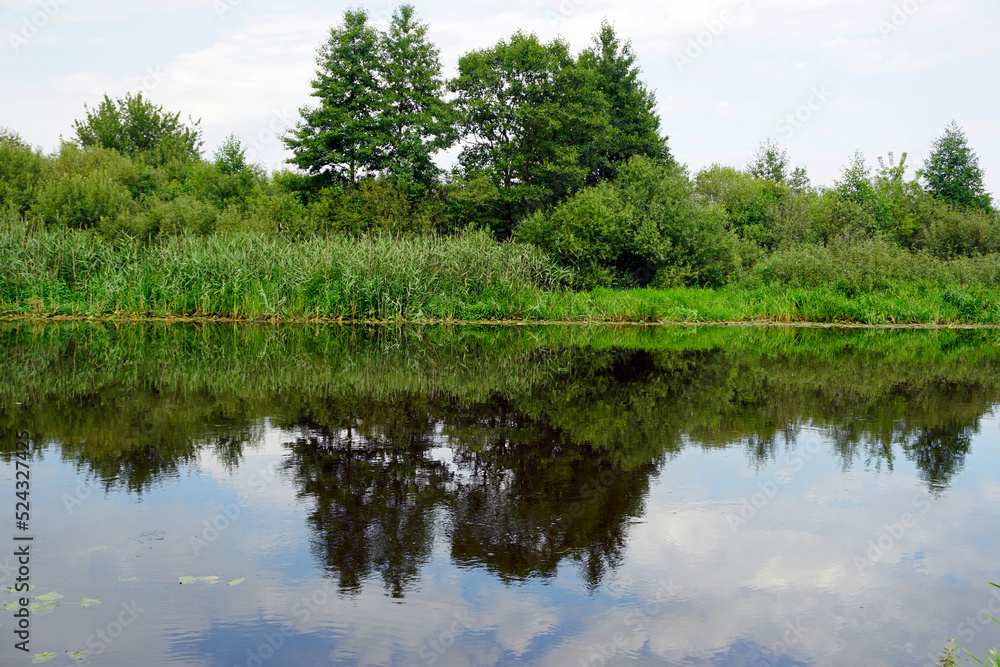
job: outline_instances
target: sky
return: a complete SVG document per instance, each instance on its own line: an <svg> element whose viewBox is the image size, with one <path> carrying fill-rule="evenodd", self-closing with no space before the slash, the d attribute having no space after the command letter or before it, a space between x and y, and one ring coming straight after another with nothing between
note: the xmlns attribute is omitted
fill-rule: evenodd
<svg viewBox="0 0 1000 667"><path fill-rule="evenodd" d="M911 177L952 119L963 129L984 170L986 189L1000 199L1000 86L1000 4L995 0L727 0L650 2L591 0L557 0L460 3L429 0L413 2L419 19L427 23L431 40L439 47L445 76L455 75L459 57L470 50L487 47L521 29L547 41L562 35L575 53L587 47L605 17L614 24L620 37L631 41L646 85L656 93L662 130L675 157L693 172L715 163L744 168L762 141L771 138L787 151L793 166L805 165L814 185L832 185L855 151L861 150L874 169L880 156L907 154ZM208 158L231 132L241 139L251 160L271 169L282 168L288 156L279 137L298 120L300 107L309 105L316 51L349 6L366 8L376 24L385 25L399 2L382 0L360 3L275 0L0 0L0 123L49 153L74 136L73 122L107 95L115 98L139 91L167 110L200 120ZM456 149L438 158L445 167L453 163Z"/></svg>

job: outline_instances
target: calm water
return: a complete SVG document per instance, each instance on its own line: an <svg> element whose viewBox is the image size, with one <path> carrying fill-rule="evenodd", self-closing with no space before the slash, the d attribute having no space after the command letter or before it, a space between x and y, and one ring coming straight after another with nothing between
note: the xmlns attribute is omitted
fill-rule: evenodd
<svg viewBox="0 0 1000 667"><path fill-rule="evenodd" d="M720 329L479 328L347 329L81 325L0 325L0 587L16 583L15 536L30 536L32 596L63 595L30 616L30 655L16 650L14 609L0 613L0 664L31 664L31 654L54 653L49 665L930 665L951 636L979 655L1000 642L1000 625L981 625L982 610L999 611L1000 545L1000 333ZM27 532L14 527L17 432L30 433L30 522Z"/></svg>

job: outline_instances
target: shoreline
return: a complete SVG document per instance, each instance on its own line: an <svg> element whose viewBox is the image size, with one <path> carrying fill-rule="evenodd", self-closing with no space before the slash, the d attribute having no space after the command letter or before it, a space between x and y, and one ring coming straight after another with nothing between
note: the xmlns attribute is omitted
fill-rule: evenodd
<svg viewBox="0 0 1000 667"><path fill-rule="evenodd" d="M172 324L234 324L279 326L287 325L358 326L496 326L522 327L545 326L586 327L644 327L649 328L676 327L766 328L840 329L855 330L1000 330L1000 324L950 323L916 323L882 324L851 322L824 322L757 319L739 320L663 320L653 321L610 319L550 320L505 319L450 319L430 318L408 319L351 319L328 317L286 316L175 316L128 314L71 315L62 314L0 313L0 323L56 323L83 322L125 324L151 323Z"/></svg>

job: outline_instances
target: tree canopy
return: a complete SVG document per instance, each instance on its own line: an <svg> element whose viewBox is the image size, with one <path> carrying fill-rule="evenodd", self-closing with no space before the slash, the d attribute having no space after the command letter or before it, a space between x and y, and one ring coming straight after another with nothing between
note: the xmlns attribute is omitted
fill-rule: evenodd
<svg viewBox="0 0 1000 667"><path fill-rule="evenodd" d="M941 137L936 140L920 174L926 188L932 195L960 208L991 210L991 197L986 193L983 181L983 172L979 165L978 157L968 144L964 133L954 120Z"/></svg>
<svg viewBox="0 0 1000 667"><path fill-rule="evenodd" d="M199 158L202 142L199 121L193 121L187 126L181 121L179 112L171 113L145 99L141 92L134 95L130 93L123 99L113 100L106 95L101 103L94 109L86 108L86 119L74 121L77 142L84 148L94 146L113 149L126 156L140 158L151 164L160 165L175 159L186 161Z"/></svg>
<svg viewBox="0 0 1000 667"><path fill-rule="evenodd" d="M671 162L665 139L658 134L659 123L652 94L640 83L630 44L619 42L611 25L605 22L592 47L574 58L567 42L559 38L544 44L536 35L519 32L491 47L466 53L459 61L459 75L449 82L464 146L459 159L463 172L488 174L500 192L502 214L501 235L526 214L560 200L582 188L614 177L619 165L639 154L663 165Z"/></svg>
<svg viewBox="0 0 1000 667"><path fill-rule="evenodd" d="M454 143L449 110L442 97L444 85L438 51L427 39L427 26L416 21L413 6L403 5L394 12L388 31L380 31L370 24L366 10L346 10L342 25L331 28L329 39L319 48L316 77L312 82L312 96L319 100L318 106L300 109L302 119L283 140L294 153L291 162L313 174L323 174L332 179L355 183L361 175L391 172L422 183L429 183L438 172L432 161L433 153Z"/></svg>

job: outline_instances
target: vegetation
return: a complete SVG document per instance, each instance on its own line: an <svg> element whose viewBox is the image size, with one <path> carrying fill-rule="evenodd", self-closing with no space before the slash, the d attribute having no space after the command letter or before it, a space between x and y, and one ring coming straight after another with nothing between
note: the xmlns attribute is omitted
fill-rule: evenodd
<svg viewBox="0 0 1000 667"><path fill-rule="evenodd" d="M811 185L804 166L793 169L787 152L768 138L745 170L716 164L693 174L672 159L652 94L641 80L632 47L605 21L588 48L575 55L562 38L547 43L522 32L460 57L455 78L444 80L438 52L411 6L398 7L386 29L376 29L363 10L348 10L318 52L313 94L317 101L284 138L298 169L268 173L248 160L239 139L231 135L209 160L202 156L200 128L138 95L103 102L74 124L75 138L47 156L7 129L0 133L0 259L13 268L3 279L0 313L258 317L477 318L716 321L720 319L884 323L998 323L1000 213L984 190L978 159L957 124L948 126L915 178L907 180L907 155L879 157L877 170L857 152L831 187ZM461 152L450 174L438 168L434 155L460 140ZM171 294L153 285L189 270L191 278L167 280Z"/></svg>

